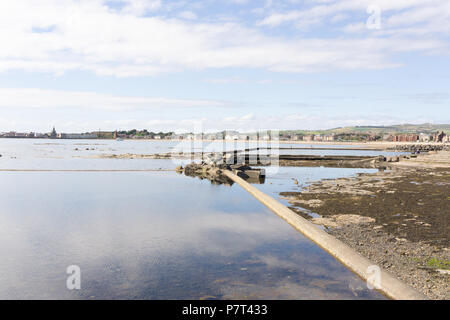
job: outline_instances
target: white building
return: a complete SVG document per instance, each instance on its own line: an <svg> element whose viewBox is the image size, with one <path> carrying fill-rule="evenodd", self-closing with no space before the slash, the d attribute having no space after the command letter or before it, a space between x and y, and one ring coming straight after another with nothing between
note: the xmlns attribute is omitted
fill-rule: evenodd
<svg viewBox="0 0 450 320"><path fill-rule="evenodd" d="M26 133L15 133L15 137L24 138L28 136L28 134Z"/></svg>

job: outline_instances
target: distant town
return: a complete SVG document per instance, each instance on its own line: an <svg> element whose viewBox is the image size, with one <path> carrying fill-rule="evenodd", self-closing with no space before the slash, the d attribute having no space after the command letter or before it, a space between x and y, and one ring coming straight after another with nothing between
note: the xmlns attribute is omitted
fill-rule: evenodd
<svg viewBox="0 0 450 320"><path fill-rule="evenodd" d="M15 131L0 133L0 138L20 138L61 139L115 139L119 140L126 139L176 140L271 140L276 139L282 141L326 142L372 142L376 141L395 142L425 142L450 143L450 135L448 131L444 132L443 130L430 132L434 128L426 128L426 132L406 133L386 133L382 131L392 130L393 127L350 127L327 130L332 132L285 131L276 132L276 135L270 131L251 133L241 133L237 131L225 131L214 133L187 133L177 134L173 132L152 132L145 129L141 130L134 129L126 131L100 131L81 133L58 133L54 127L49 133L28 132L30 133L13 132ZM414 130L409 127L408 131ZM402 130L397 127L396 130ZM420 129L419 125L416 129Z"/></svg>

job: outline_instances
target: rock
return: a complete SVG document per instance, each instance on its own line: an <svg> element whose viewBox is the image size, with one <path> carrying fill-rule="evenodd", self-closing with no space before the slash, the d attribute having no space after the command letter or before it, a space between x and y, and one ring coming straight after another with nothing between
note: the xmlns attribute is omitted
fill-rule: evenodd
<svg viewBox="0 0 450 320"><path fill-rule="evenodd" d="M441 274L443 274L450 275L450 270L439 269L435 270Z"/></svg>
<svg viewBox="0 0 450 320"><path fill-rule="evenodd" d="M337 227L346 225L357 224L362 224L375 222L375 219L368 217L350 214L344 214L342 215L333 215L335 216L316 218L312 219L312 222L316 224L322 225L328 227Z"/></svg>
<svg viewBox="0 0 450 320"><path fill-rule="evenodd" d="M427 152L430 154L436 153L436 151L447 150L449 149L449 145L427 145L421 144L419 145L398 145L394 147L388 148L388 150L419 153L423 152Z"/></svg>
<svg viewBox="0 0 450 320"><path fill-rule="evenodd" d="M330 227L334 228L339 226L338 225L333 219L328 218L324 218L320 217L322 218L313 218L312 221L314 224L321 225L326 227Z"/></svg>
<svg viewBox="0 0 450 320"><path fill-rule="evenodd" d="M376 222L374 218L357 215L349 214L344 214L342 215L338 215L336 216L336 220L341 223L352 224L360 224Z"/></svg>
<svg viewBox="0 0 450 320"><path fill-rule="evenodd" d="M310 207L316 208L321 206L323 205L323 201L318 199L308 200L299 200L293 199L295 200L291 200L288 202L294 205L306 205Z"/></svg>
<svg viewBox="0 0 450 320"><path fill-rule="evenodd" d="M210 180L214 184L221 184L232 185L233 181L229 179L229 178L222 174L221 166L212 165L204 163L203 164L191 163L184 168L184 172L186 176L197 177L201 179L206 179ZM227 169L229 167L224 166L223 169Z"/></svg>

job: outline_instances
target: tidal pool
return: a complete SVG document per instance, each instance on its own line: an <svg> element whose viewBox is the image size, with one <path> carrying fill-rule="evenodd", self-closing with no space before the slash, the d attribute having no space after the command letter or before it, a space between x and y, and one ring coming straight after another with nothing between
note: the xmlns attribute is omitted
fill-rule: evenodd
<svg viewBox="0 0 450 320"><path fill-rule="evenodd" d="M169 160L133 159L93 159L91 155L132 153L145 154L168 152L179 146L173 141L52 140L32 139L0 139L0 224L0 299L9 299L266 299L384 299L379 293L367 290L365 283L338 262L267 209L238 186L215 186L206 181L178 175L173 172L24 172L7 170L131 170L174 169L178 162ZM363 171L358 169L308 168L278 168L260 188L276 198L278 192L299 188L308 181L352 174ZM67 266L78 265L81 270L81 290L70 291L66 288ZM291 176L300 180L300 185L292 185Z"/></svg>
<svg viewBox="0 0 450 320"><path fill-rule="evenodd" d="M230 187L212 185L208 182L167 172L0 172L0 299L385 299L379 292L368 290L364 282L236 185ZM66 286L67 266L78 265L81 271L81 290L68 290Z"/></svg>

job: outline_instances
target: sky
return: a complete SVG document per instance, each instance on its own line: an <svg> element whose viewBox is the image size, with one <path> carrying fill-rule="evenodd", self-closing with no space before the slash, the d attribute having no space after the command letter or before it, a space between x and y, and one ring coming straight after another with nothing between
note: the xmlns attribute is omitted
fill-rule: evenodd
<svg viewBox="0 0 450 320"><path fill-rule="evenodd" d="M0 2L0 131L26 131L49 132L54 125L58 132L84 132L98 130L146 129L150 131L174 131L179 132L233 130L247 132L251 130L322 129L359 125L387 125L409 123L450 123L450 0L114 0L15 0Z"/></svg>

